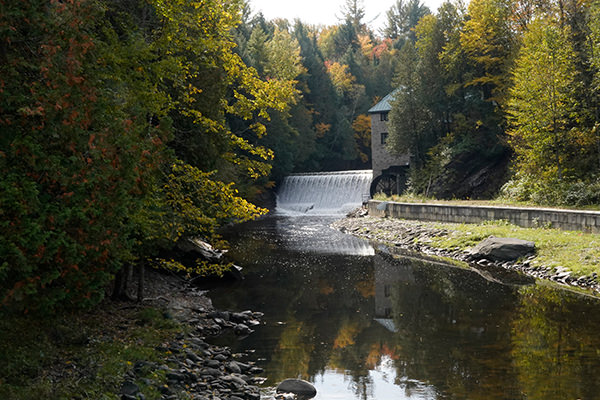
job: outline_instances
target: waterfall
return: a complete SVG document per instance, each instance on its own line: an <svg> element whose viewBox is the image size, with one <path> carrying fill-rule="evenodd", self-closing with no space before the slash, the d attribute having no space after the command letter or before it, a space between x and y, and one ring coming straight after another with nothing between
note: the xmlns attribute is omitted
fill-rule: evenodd
<svg viewBox="0 0 600 400"><path fill-rule="evenodd" d="M285 177L277 193L277 210L283 212L301 213L323 215L345 213L360 206L363 202L369 198L369 189L372 178L372 170L360 170L358 171L348 171L315 173L295 174Z"/></svg>

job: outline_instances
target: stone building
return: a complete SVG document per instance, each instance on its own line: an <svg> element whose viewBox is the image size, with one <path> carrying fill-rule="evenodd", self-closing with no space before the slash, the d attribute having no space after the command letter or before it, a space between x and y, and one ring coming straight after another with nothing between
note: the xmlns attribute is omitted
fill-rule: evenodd
<svg viewBox="0 0 600 400"><path fill-rule="evenodd" d="M390 153L385 146L388 135L388 116L391 109L391 100L392 102L395 91L386 96L368 111L371 119L371 144L372 158L373 180L371 187L371 196L377 193L382 192L388 194L395 194L402 193L405 189L410 159L410 154L395 155Z"/></svg>

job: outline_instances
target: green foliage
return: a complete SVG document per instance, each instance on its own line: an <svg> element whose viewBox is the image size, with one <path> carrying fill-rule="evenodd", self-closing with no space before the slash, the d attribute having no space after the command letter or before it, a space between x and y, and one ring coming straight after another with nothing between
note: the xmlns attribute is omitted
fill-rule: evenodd
<svg viewBox="0 0 600 400"><path fill-rule="evenodd" d="M114 66L109 61L103 65L106 49L96 38L96 24L103 12L96 2L56 3L10 3L2 14L1 26L12 26L23 40L6 37L0 72L2 79L0 125L3 133L0 142L0 163L3 173L0 179L0 212L2 217L0 243L0 294L3 304L22 309L52 309L61 304L70 307L88 307L100 299L107 283L121 263L132 258L128 217L140 204L139 199L145 192L161 158L162 144L167 138L160 127L147 127L144 112L131 106L131 92L123 88L121 98L113 96L114 85L106 84L106 69ZM129 70L114 72L114 82L132 80Z"/></svg>
<svg viewBox="0 0 600 400"><path fill-rule="evenodd" d="M262 212L239 197L233 187L201 171L230 169L248 181L268 174L273 153L255 141L264 134L270 110L284 112L295 97L294 82L286 79L261 79L253 68L248 68L233 50L232 29L241 21L241 2L133 1L87 0L78 2L12 2L1 7L0 28L3 32L0 56L0 167L3 173L0 179L0 302L15 309L47 311L60 307L88 307L100 301L107 285L122 265L147 257L146 249L170 245L180 234L212 236L219 225L253 218ZM230 129L228 117L247 121L247 129L237 132ZM173 163L173 152L189 163Z"/></svg>
<svg viewBox="0 0 600 400"><path fill-rule="evenodd" d="M588 181L558 181L548 182L540 180L538 176L517 174L514 178L508 181L502 188L500 195L500 199L505 199L509 201L528 202L543 205L550 205L570 207L582 207L600 204L600 181L591 179Z"/></svg>
<svg viewBox="0 0 600 400"><path fill-rule="evenodd" d="M405 44L400 53L399 59L400 61L396 77L396 83L399 88L395 93L389 118L389 130L388 147L394 152L400 154L411 153L413 164L417 168L423 164L428 148L435 143L428 136L432 133L430 127L431 115L426 103L423 80L420 72L418 55L411 41Z"/></svg>
<svg viewBox="0 0 600 400"><path fill-rule="evenodd" d="M600 52L597 51L600 46L600 3L596 1L593 1L590 7L590 12L588 25L590 30L589 39L589 46L591 50L590 59L592 66L594 83L596 91L600 90Z"/></svg>
<svg viewBox="0 0 600 400"><path fill-rule="evenodd" d="M159 259L153 264L157 268L164 269L170 271L181 273L187 276L195 277L199 276L204 277L223 277L225 273L234 267L233 263L222 264L212 263L202 260L197 260L193 266L187 266L178 261L172 260Z"/></svg>
<svg viewBox="0 0 600 400"><path fill-rule="evenodd" d="M460 38L462 47L469 58L473 60L475 68L472 72L472 77L465 85L481 87L486 100L503 103L509 80L508 70L510 69L515 41L511 15L512 1L502 0L475 0L469 3L469 19L465 21Z"/></svg>
<svg viewBox="0 0 600 400"><path fill-rule="evenodd" d="M406 40L409 39L414 43L416 40L414 29L422 18L432 11L418 0L410 0L406 3L402 0L397 0L393 6L386 12L387 21L383 31L385 37L395 40L398 48L402 48Z"/></svg>
<svg viewBox="0 0 600 400"><path fill-rule="evenodd" d="M295 82L295 80L300 74L304 72L304 68L301 63L300 48L296 39L292 37L290 33L286 30L281 30L276 27L273 37L267 44L268 50L268 60L265 68L265 72L268 77L282 80Z"/></svg>
<svg viewBox="0 0 600 400"><path fill-rule="evenodd" d="M511 90L509 109L512 124L511 143L519 157L517 168L525 173L535 175L545 181L561 180L569 166L570 160L579 156L576 128L572 126L577 118L577 106L575 94L579 89L574 61L575 54L572 46L568 39L571 33L567 26L561 27L552 19L538 19L531 24L524 38L524 44L517 60L514 72L514 86Z"/></svg>
<svg viewBox="0 0 600 400"><path fill-rule="evenodd" d="M146 199L144 205L134 217L142 238L140 244L152 248L157 246L161 248L170 249L182 237L201 237L210 242L217 241L219 237L216 231L220 227L230 223L236 223L251 220L263 214L268 210L259 208L239 196L232 183L226 184L212 179L214 173L205 173L194 167L177 160L171 167L169 172Z"/></svg>
<svg viewBox="0 0 600 400"><path fill-rule="evenodd" d="M411 41L406 43L400 53L395 84L398 88L390 115L388 148L398 154L411 153L411 175L408 188L413 192L445 198L484 197L492 195L499 185L500 178L488 179L483 185L477 175L486 170L498 169L501 176L506 150L501 141L501 113L495 102L483 93L494 85L487 81L485 89L473 83L474 75L478 74L479 67L468 59L462 38L466 24L470 21L457 6L447 3L439 9L438 15L425 15L415 27L416 41L414 48Z"/></svg>

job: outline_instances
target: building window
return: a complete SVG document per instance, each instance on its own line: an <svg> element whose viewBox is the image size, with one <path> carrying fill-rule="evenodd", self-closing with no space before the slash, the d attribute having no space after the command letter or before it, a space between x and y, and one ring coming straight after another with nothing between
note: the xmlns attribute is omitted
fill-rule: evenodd
<svg viewBox="0 0 600 400"><path fill-rule="evenodd" d="M384 285L384 297L388 298L389 297L391 296L391 286L389 285Z"/></svg>
<svg viewBox="0 0 600 400"><path fill-rule="evenodd" d="M385 112L380 114L380 120L383 121L388 121L388 112Z"/></svg>
<svg viewBox="0 0 600 400"><path fill-rule="evenodd" d="M385 145L387 141L388 135L388 133L386 132L382 133L381 134L381 145Z"/></svg>

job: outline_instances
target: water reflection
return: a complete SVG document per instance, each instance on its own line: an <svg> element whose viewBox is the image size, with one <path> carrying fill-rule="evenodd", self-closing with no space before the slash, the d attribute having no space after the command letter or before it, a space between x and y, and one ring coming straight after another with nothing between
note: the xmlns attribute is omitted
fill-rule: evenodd
<svg viewBox="0 0 600 400"><path fill-rule="evenodd" d="M527 399L561 398L566 399L600 399L600 382L598 378L600 367L600 322L598 316L598 302L594 299L584 298L563 292L550 287L536 286L522 291L518 312L512 324L512 337L513 345L512 356L518 372L518 377Z"/></svg>
<svg viewBox="0 0 600 400"><path fill-rule="evenodd" d="M265 312L265 323L252 335L238 343L239 350L255 349L271 385L291 376L312 380L318 389L317 399L591 399L600 398L600 391L594 375L600 365L599 314L597 301L543 286L519 286L486 279L468 270L431 264L413 259L395 259L380 253L368 256L342 241L339 254L331 250L341 235L327 227L330 221L271 218L245 226L243 230L229 234L235 246L230 253L238 263L246 267L247 279L232 286L213 291L214 302L218 307L236 310L253 309Z"/></svg>
<svg viewBox="0 0 600 400"><path fill-rule="evenodd" d="M365 240L333 230L324 223L326 221L332 221L337 217L332 217L326 218L322 216L318 217L304 216L280 216L275 217L276 225L276 233L279 238L281 245L289 251L309 252L313 253L328 254L361 255L366 256L375 254L373 247Z"/></svg>

